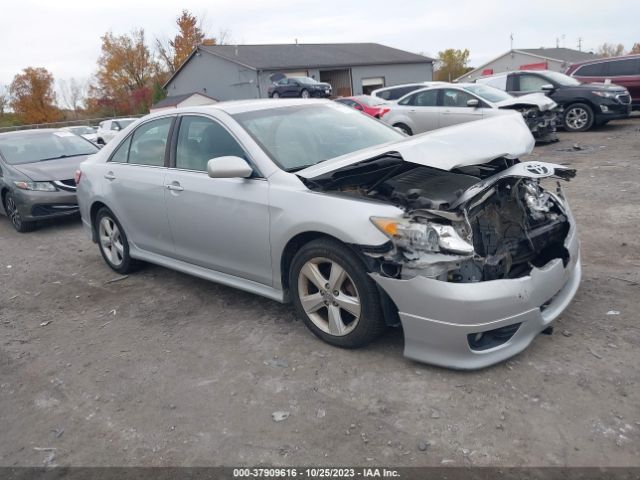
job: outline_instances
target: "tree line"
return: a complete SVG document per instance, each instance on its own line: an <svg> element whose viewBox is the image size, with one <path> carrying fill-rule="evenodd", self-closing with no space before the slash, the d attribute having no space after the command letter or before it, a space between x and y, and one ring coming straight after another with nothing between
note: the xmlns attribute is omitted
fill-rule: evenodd
<svg viewBox="0 0 640 480"><path fill-rule="evenodd" d="M127 115L147 113L151 105L166 96L162 86L187 58L196 46L202 44L221 44L226 42L229 32L221 31L217 37L207 37L204 32L203 22L186 9L176 18L177 34L171 38L156 38L154 44L150 46L143 28L134 29L130 34L117 35L107 31L101 38L101 49L95 73L89 82L81 82L74 79L56 81L50 71L41 67L27 67L17 74L9 86L0 86L0 125L9 123L26 124L43 123L82 118ZM13 111L12 115L7 114L9 108Z"/></svg>

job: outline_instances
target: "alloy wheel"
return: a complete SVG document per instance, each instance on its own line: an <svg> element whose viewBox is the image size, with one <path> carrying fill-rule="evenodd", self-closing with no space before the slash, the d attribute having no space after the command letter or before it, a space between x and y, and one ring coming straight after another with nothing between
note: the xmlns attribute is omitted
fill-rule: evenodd
<svg viewBox="0 0 640 480"><path fill-rule="evenodd" d="M353 281L343 267L336 262L326 258L316 257L306 262L300 271L298 278L298 293L301 305L309 319L320 329L324 332L334 336L344 336L350 333L357 325L361 316L361 304L360 297Z"/></svg>
<svg viewBox="0 0 640 480"><path fill-rule="evenodd" d="M12 195L8 194L6 198L5 205L6 212L10 220L16 229L20 230L22 226L22 218L18 210Z"/></svg>
<svg viewBox="0 0 640 480"><path fill-rule="evenodd" d="M272 98L277 99L281 96L276 92L274 94L273 92Z"/></svg>
<svg viewBox="0 0 640 480"><path fill-rule="evenodd" d="M303 90L301 93L301 98L305 98L306 99L310 98L310 95L308 91L307 90Z"/></svg>
<svg viewBox="0 0 640 480"><path fill-rule="evenodd" d="M106 216L101 219L99 226L99 236L100 246L104 253L106 258L116 267L120 266L124 260L124 247L120 231L116 223L112 218Z"/></svg>
<svg viewBox="0 0 640 480"><path fill-rule="evenodd" d="M589 120L589 114L584 108L578 107L572 107L566 114L565 122L571 129L578 130L584 128L587 124Z"/></svg>

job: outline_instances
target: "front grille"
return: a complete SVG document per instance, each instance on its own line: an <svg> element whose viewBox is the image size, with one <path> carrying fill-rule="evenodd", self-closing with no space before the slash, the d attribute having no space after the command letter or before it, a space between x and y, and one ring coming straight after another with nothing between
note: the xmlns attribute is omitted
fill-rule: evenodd
<svg viewBox="0 0 640 480"><path fill-rule="evenodd" d="M76 190L76 183L74 179L69 179L65 180L61 180L52 182L60 189L68 191L72 191L75 192Z"/></svg>
<svg viewBox="0 0 640 480"><path fill-rule="evenodd" d="M620 103L627 105L631 103L631 96L629 95L618 95L617 98Z"/></svg>
<svg viewBox="0 0 640 480"><path fill-rule="evenodd" d="M61 214L70 214L75 213L79 211L78 204L40 204L32 206L32 216L45 216Z"/></svg>

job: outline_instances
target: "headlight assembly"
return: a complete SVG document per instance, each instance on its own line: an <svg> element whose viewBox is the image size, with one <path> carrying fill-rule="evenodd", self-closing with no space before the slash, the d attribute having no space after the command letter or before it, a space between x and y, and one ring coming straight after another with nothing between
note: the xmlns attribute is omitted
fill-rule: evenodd
<svg viewBox="0 0 640 480"><path fill-rule="evenodd" d="M44 182L22 181L14 181L14 184L20 189L24 190L41 191L51 192L57 190L53 184L49 182Z"/></svg>
<svg viewBox="0 0 640 480"><path fill-rule="evenodd" d="M605 98L615 98L616 95L614 93L603 91L592 91L591 93L600 97Z"/></svg>
<svg viewBox="0 0 640 480"><path fill-rule="evenodd" d="M425 223L420 223L406 219L401 219L377 217L371 217L372 223L382 232L389 237L396 246L415 251L432 253L443 252L467 255L474 253L474 247L461 237L453 226L429 222Z"/></svg>

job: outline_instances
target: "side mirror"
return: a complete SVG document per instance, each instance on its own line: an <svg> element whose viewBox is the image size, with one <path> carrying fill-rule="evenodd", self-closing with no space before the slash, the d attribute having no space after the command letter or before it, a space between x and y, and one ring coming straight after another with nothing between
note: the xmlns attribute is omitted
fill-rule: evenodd
<svg viewBox="0 0 640 480"><path fill-rule="evenodd" d="M253 172L253 170L249 164L242 158L235 156L224 156L210 159L207 164L207 172L210 178L247 178L251 176Z"/></svg>
<svg viewBox="0 0 640 480"><path fill-rule="evenodd" d="M114 131L120 131L121 129L119 125L114 125L113 128Z"/></svg>
<svg viewBox="0 0 640 480"><path fill-rule="evenodd" d="M545 84L540 87L540 89L544 92L550 92L556 89L555 88L552 84Z"/></svg>
<svg viewBox="0 0 640 480"><path fill-rule="evenodd" d="M477 99L469 99L467 102L467 106L469 107L476 108L479 106L479 100Z"/></svg>

